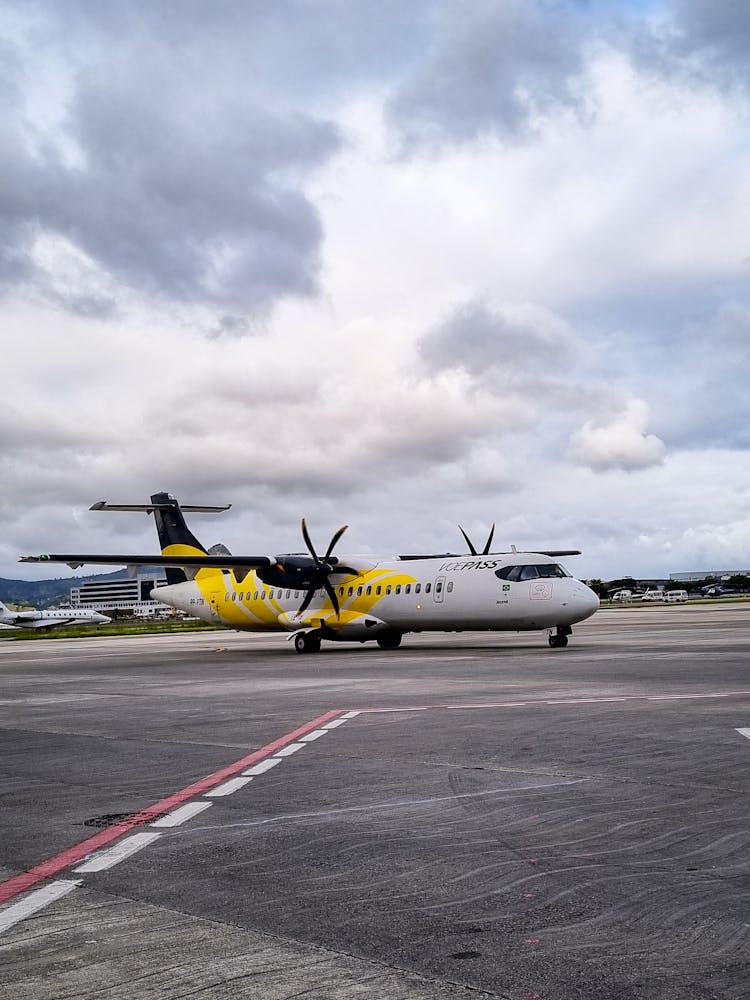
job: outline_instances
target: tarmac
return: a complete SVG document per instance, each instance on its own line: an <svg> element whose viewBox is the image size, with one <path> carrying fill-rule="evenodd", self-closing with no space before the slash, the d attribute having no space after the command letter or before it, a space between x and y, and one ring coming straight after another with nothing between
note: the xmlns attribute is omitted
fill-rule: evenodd
<svg viewBox="0 0 750 1000"><path fill-rule="evenodd" d="M297 655L285 637L229 632L3 643L0 647L0 999L6 1000L234 998L330 1000L439 1000L487 996L512 1000L742 1000L750 990L750 605L689 606L601 611L577 628L567 649L548 649L545 634L483 633L406 636L400 650L332 643L317 655Z"/></svg>

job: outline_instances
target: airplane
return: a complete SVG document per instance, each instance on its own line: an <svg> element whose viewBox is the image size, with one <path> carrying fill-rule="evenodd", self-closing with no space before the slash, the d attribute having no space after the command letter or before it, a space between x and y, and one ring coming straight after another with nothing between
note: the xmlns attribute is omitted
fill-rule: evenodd
<svg viewBox="0 0 750 1000"><path fill-rule="evenodd" d="M376 642L383 649L397 649L404 633L434 632L547 630L550 647L565 647L573 626L591 616L600 606L597 595L556 562L559 556L581 554L576 550L490 552L494 527L480 553L462 529L470 554L401 555L382 557L335 557L332 552L348 526L336 530L322 557L315 548L303 518L300 525L307 552L265 556L234 556L221 544L206 550L187 527L183 512L222 512L231 506L181 505L170 493L153 493L150 504L112 504L100 500L89 509L99 511L140 511L154 515L162 555L45 554L20 557L19 562L64 562L74 569L87 564L165 567L168 583L151 591L154 599L207 622L253 632L290 632L297 653L318 653L322 640Z"/></svg>
<svg viewBox="0 0 750 1000"><path fill-rule="evenodd" d="M42 629L77 624L103 624L111 622L111 618L92 610L77 608L68 608L39 610L33 609L15 612L6 607L4 603L0 602L0 624L10 627L25 629Z"/></svg>

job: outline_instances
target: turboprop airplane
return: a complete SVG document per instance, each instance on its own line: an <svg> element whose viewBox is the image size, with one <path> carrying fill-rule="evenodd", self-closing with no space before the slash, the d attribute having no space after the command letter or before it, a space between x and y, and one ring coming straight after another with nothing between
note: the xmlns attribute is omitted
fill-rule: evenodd
<svg viewBox="0 0 750 1000"><path fill-rule="evenodd" d="M17 612L12 611L0 601L0 624L16 628L29 629L42 629L75 624L106 624L112 619L93 610L68 608L40 610L33 609Z"/></svg>
<svg viewBox="0 0 750 1000"><path fill-rule="evenodd" d="M303 518L301 530L308 552L265 556L232 556L222 544L206 550L188 528L182 512L220 512L230 507L181 505L170 493L155 493L149 505L93 504L92 511L141 511L154 514L162 555L121 555L54 554L20 557L21 562L63 562L75 569L86 564L166 567L167 585L153 589L151 597L202 620L243 631L287 631L293 635L296 652L319 652L322 640L376 642L384 650L398 647L405 632L512 631L548 630L550 647L566 647L573 625L591 616L600 607L596 593L574 578L556 561L559 556L579 554L578 550L490 552L494 526L480 554L461 528L471 554L402 555L385 557L336 557L332 553L347 526L335 532L322 558L316 551Z"/></svg>

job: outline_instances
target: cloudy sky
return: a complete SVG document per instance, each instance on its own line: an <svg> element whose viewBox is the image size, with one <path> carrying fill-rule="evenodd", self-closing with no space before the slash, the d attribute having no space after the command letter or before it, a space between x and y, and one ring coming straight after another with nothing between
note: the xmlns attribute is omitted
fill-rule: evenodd
<svg viewBox="0 0 750 1000"><path fill-rule="evenodd" d="M92 501L141 502L162 488L191 503L233 503L231 512L193 525L202 541L250 554L299 550L301 515L322 547L341 522L351 526L341 552L463 551L458 522L481 544L494 520L497 547L581 547L568 568L585 579L750 566L750 8L744 0L287 0L65 0L5 0L0 9L0 298L3 391L0 400L0 577L42 578L50 570L16 564L18 554L45 551L156 551L152 525L143 515L89 513Z"/></svg>

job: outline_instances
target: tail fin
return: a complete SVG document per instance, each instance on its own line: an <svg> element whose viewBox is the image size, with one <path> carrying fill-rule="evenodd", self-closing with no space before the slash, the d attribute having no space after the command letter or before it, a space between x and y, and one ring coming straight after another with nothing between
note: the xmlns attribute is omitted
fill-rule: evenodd
<svg viewBox="0 0 750 1000"><path fill-rule="evenodd" d="M207 551L189 529L184 518L183 511L212 512L220 512L228 509L230 505L219 506L187 505L181 507L177 499L169 493L161 492L152 495L150 505L109 504L105 500L92 505L92 510L108 510L143 511L154 515L162 555L204 555ZM184 583L187 578L186 573L179 568L166 567L167 584ZM197 573L216 572L215 570L207 570L199 569ZM196 574L196 570L188 571L192 579Z"/></svg>
<svg viewBox="0 0 750 1000"><path fill-rule="evenodd" d="M178 501L169 493L156 493L150 497L155 510L153 510L159 541L163 555L205 554L206 550L188 528ZM187 577L184 571L177 568L166 567L167 585L185 582Z"/></svg>

